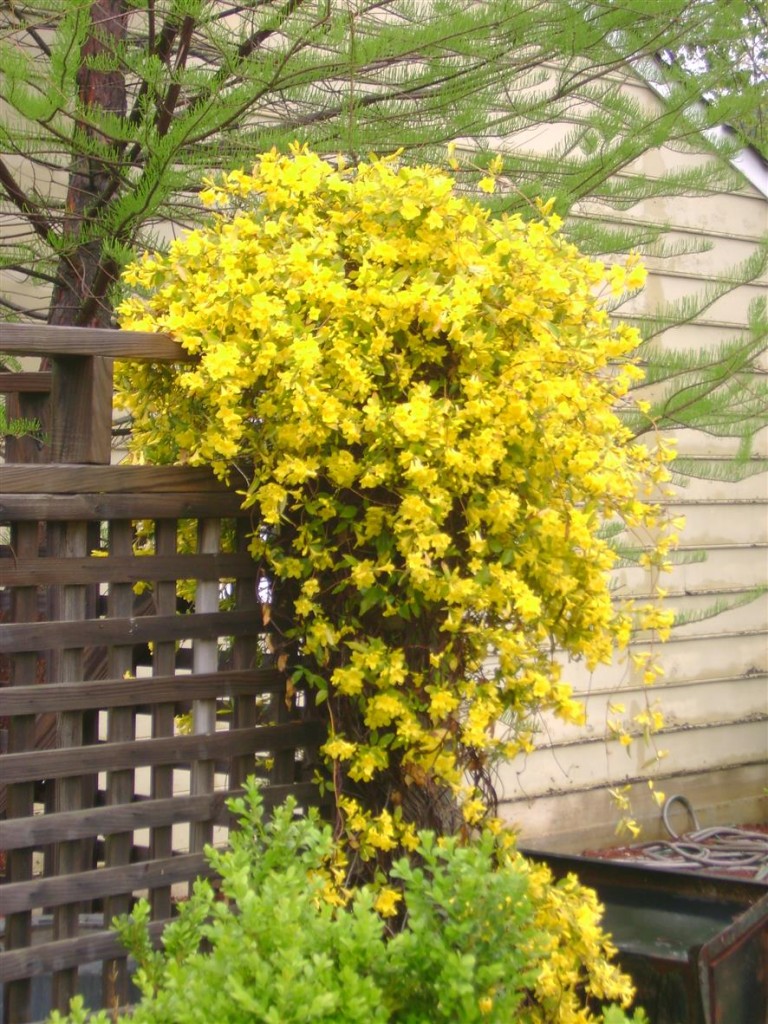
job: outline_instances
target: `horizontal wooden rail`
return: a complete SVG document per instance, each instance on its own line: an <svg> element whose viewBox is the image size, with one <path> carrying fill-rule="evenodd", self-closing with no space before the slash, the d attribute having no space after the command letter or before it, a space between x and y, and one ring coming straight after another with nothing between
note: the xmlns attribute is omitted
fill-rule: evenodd
<svg viewBox="0 0 768 1024"><path fill-rule="evenodd" d="M0 520L11 522L36 520L59 521L100 521L120 519L142 519L147 520L209 517L250 518L255 511L242 509L243 496L233 492L218 491L207 493L146 493L142 492L119 494L18 494L0 493ZM6 483L0 473L0 485Z"/></svg>
<svg viewBox="0 0 768 1024"><path fill-rule="evenodd" d="M52 649L67 649L114 644L119 645L131 645L185 639L212 639L229 636L254 636L265 632L260 619L251 611L229 612L106 619L95 619L9 624L0 624L0 647L7 653L31 652Z"/></svg>
<svg viewBox="0 0 768 1024"><path fill-rule="evenodd" d="M234 795L239 795L240 790L228 790L199 796L177 795L169 798L140 800L127 804L68 811L0 821L0 848L7 850L41 847L53 843L107 835L134 830L188 822L209 820L221 824L229 817L224 801Z"/></svg>
<svg viewBox="0 0 768 1024"><path fill-rule="evenodd" d="M34 393L43 394L50 393L52 386L52 373L45 371L33 371L31 372L0 372L0 394L21 393L27 394Z"/></svg>
<svg viewBox="0 0 768 1024"><path fill-rule="evenodd" d="M40 684L28 686L0 687L0 716L6 716L75 710L100 709L134 706L145 706L157 703L253 695L278 691L285 683L285 675L273 668L248 670L222 670L215 673L159 676L143 678L112 679L67 683Z"/></svg>
<svg viewBox="0 0 768 1024"><path fill-rule="evenodd" d="M177 342L166 335L104 328L87 328L41 325L3 324L0 333L0 349L10 354L60 357L83 356L99 356L139 361L162 362L189 362L195 359Z"/></svg>
<svg viewBox="0 0 768 1024"><path fill-rule="evenodd" d="M51 907L123 894L141 889L150 889L192 880L209 872L204 854L179 854L169 858L116 867L100 867L89 871L4 885L2 889L3 912L7 915L32 910L39 906Z"/></svg>
<svg viewBox="0 0 768 1024"><path fill-rule="evenodd" d="M7 850L41 847L53 843L188 822L211 821L215 824L228 824L231 816L225 805L226 800L242 793L238 788L196 796L178 794L169 798L140 800L127 804L61 812L0 821L0 849ZM291 784L265 786L261 791L265 808L269 809L281 803L290 795L300 802L317 805L319 800L317 787L312 783Z"/></svg>
<svg viewBox="0 0 768 1024"><path fill-rule="evenodd" d="M226 491L230 489L225 482L218 480L208 467L171 466L97 465L67 464L51 465L2 464L0 468L0 492L4 494L51 494L114 493Z"/></svg>
<svg viewBox="0 0 768 1024"><path fill-rule="evenodd" d="M47 974L90 962L124 956L125 950L116 933L109 931L104 931L89 935L44 943L17 950L0 953L0 982L8 982L19 979ZM148 927L150 934L158 946L163 931L171 919L151 923Z"/></svg>
<svg viewBox="0 0 768 1024"><path fill-rule="evenodd" d="M271 752L320 742L325 734L322 722L292 722L253 728L236 729L196 735L176 736L29 752L4 755L1 762L3 781L7 784L55 778L62 778L102 771L115 771L143 766L183 764L195 761L210 761L267 751Z"/></svg>
<svg viewBox="0 0 768 1024"><path fill-rule="evenodd" d="M233 578L243 579L255 578L260 573L256 564L247 554L183 554L160 556L152 554L145 556L94 556L83 558L51 558L11 559L9 565L0 562L0 580L4 586L33 586L61 584L124 583L171 581L182 579L211 580Z"/></svg>

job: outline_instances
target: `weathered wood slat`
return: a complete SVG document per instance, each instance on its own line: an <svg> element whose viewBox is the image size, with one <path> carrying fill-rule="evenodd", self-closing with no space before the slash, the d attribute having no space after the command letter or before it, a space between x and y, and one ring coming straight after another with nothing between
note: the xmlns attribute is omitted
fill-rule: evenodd
<svg viewBox="0 0 768 1024"><path fill-rule="evenodd" d="M223 670L219 672L193 675L98 680L59 684L42 684L14 687L0 687L0 716L44 713L57 711L142 705L219 697L241 697L280 690L286 677L275 669L253 670Z"/></svg>
<svg viewBox="0 0 768 1024"><path fill-rule="evenodd" d="M0 372L0 394L23 393L27 394L32 393L45 394L50 392L52 384L52 373L45 371L34 371L32 372Z"/></svg>
<svg viewBox="0 0 768 1024"><path fill-rule="evenodd" d="M276 751L317 741L323 732L321 722L292 723L253 728L239 729L206 734L169 737L120 743L107 743L90 746L5 755L0 761L3 778L8 784L39 779L65 778L86 773L159 764L181 764L197 761L209 761L263 751Z"/></svg>
<svg viewBox="0 0 768 1024"><path fill-rule="evenodd" d="M155 551L158 556L174 554L178 546L178 521L171 519L160 519L155 524ZM171 640L155 643L152 653L152 669L155 677L164 676L175 673L177 660L175 645ZM174 793L174 768L167 765L157 765L150 768L150 795L156 799L171 798ZM175 708L173 702L155 704L152 708L152 736L156 738L175 735ZM149 844L151 858L162 859L173 854L173 830L170 825L160 824L150 830ZM150 896L152 920L161 919L171 915L173 903L171 886L153 888ZM154 588L154 597L157 614L173 614L176 609L176 584L160 581ZM230 771L229 786L238 786L238 780L234 780ZM240 724L233 721L231 726L236 727Z"/></svg>
<svg viewBox="0 0 768 1024"><path fill-rule="evenodd" d="M129 980L126 956L105 963L102 975L104 1005L125 1005L129 996ZM128 830L121 833L113 833L104 839L104 871L130 875L133 833ZM111 707L107 714L107 740L110 744L136 741L136 712L134 706ZM116 771L111 769L106 772L106 787L105 798L107 806L121 806L131 802L135 789L135 771L131 769ZM109 558L133 558L133 531L131 520L110 521L108 540ZM132 615L134 601L133 588L129 582L110 582L108 595L107 612L110 617L123 617ZM131 645L111 646L108 650L107 672L112 677L123 677L132 671L134 650ZM130 912L131 906L128 877L125 888L102 893L104 915L107 920ZM97 893L89 896L86 889L83 899L95 898Z"/></svg>
<svg viewBox="0 0 768 1024"><path fill-rule="evenodd" d="M252 518L254 510L242 510L242 496L232 492L219 490L214 492L143 493L107 494L0 494L0 519L8 522L38 520L58 521L81 520L100 521L118 518L142 519L181 518L194 518L204 516L218 516L232 518ZM5 491L5 478L0 476Z"/></svg>
<svg viewBox="0 0 768 1024"><path fill-rule="evenodd" d="M0 466L0 489L3 494L68 494L75 495L83 493L172 493L232 490L224 482L217 479L209 468L184 466L86 465L81 464L59 465L40 464L32 465L6 463Z"/></svg>
<svg viewBox="0 0 768 1024"><path fill-rule="evenodd" d="M231 797L240 795L241 791L235 788L200 796L177 795L162 799L147 799L120 806L94 808L76 812L65 812L0 821L0 848L5 850L38 848L59 839L79 839L132 829L151 828L198 820L209 820L216 824L227 824L231 818L224 802ZM270 785L261 790L265 808L275 807L292 794L298 801L316 806L321 803L317 788L312 782L282 786Z"/></svg>
<svg viewBox="0 0 768 1024"><path fill-rule="evenodd" d="M46 622L27 624L0 624L0 646L8 653L72 647L76 644L88 646L122 643L140 644L162 640L177 640L200 637L207 638L235 635L257 635L264 632L264 627L251 613L234 611L202 615L193 613L173 616L145 616L120 619L94 619Z"/></svg>
<svg viewBox="0 0 768 1024"><path fill-rule="evenodd" d="M215 729L217 712L216 701L209 698L192 702L192 731L196 734L206 735ZM211 761L196 760L190 767L190 791L197 796L214 791L215 764ZM218 662L217 641L196 639L193 643L193 672L215 672ZM215 519L205 519L198 522L198 552L211 554L219 550L221 539L221 522ZM216 614L220 606L219 585L215 582L197 581L195 593L195 606L199 613ZM190 851L201 852L212 840L212 825L208 822L196 822L190 826Z"/></svg>
<svg viewBox="0 0 768 1024"><path fill-rule="evenodd" d="M53 791L56 811L76 811L92 805L96 787L96 780L79 771L56 779ZM58 714L56 726L57 755L67 756L78 755L87 741L88 731L85 714L76 710ZM89 549L88 523L70 522L48 530L48 540L53 554L69 557L84 557ZM82 643L73 632L71 644L55 653L50 662L51 679L56 682L74 682L83 679L85 659ZM82 840L57 843L53 851L53 869L56 874L68 874L85 870L91 863L92 845ZM56 596L55 616L68 620L82 621L89 615L87 587L79 585L61 587ZM54 908L54 935L55 939L76 938L79 930L79 916L83 909L79 903ZM52 1006L63 1009L77 992L77 969L73 968L60 972L54 972L52 979Z"/></svg>
<svg viewBox="0 0 768 1024"><path fill-rule="evenodd" d="M1 343L3 352L22 355L67 356L104 356L141 361L168 362L188 362L196 359L167 335L98 328L85 329L74 327L16 324L3 324Z"/></svg>
<svg viewBox="0 0 768 1024"><path fill-rule="evenodd" d="M241 696L233 699L231 728L254 728L257 723L257 715L265 712L265 708L257 709L254 697ZM239 637L234 640L232 652L234 668L246 669L259 662L258 639L253 637ZM234 587L235 607L239 610L250 610L253 615L264 614L257 588L247 581L237 580ZM243 784L250 770L247 757L242 759L233 759L230 764L229 784L234 786ZM236 523L235 530L237 551L248 552L249 536L248 525L241 520ZM279 685L270 702L270 717L274 718L274 701L284 698L285 688Z"/></svg>
<svg viewBox="0 0 768 1024"><path fill-rule="evenodd" d="M124 948L115 932L106 931L71 939L49 942L15 951L0 953L0 982L7 982L17 979L32 977L70 968L124 953ZM158 945L163 929L170 921L164 920L149 924L150 934Z"/></svg>
<svg viewBox="0 0 768 1024"><path fill-rule="evenodd" d="M69 903L123 895L129 896L133 891L188 881L209 873L205 856L201 853L180 855L159 861L148 861L136 864L125 864L114 867L102 867L94 870L6 885L1 889L4 913L14 913L46 906L51 907ZM114 915L110 908L109 917Z"/></svg>
<svg viewBox="0 0 768 1024"><path fill-rule="evenodd" d="M220 824L226 817L225 799L237 794L237 790L216 793L202 797L191 797L181 794L162 800L144 800L121 806L93 808L75 812L64 812L0 821L0 848L8 850L40 847L59 839L78 839L135 829L152 827L159 824L168 825L200 819L209 819Z"/></svg>
<svg viewBox="0 0 768 1024"><path fill-rule="evenodd" d="M141 581L192 579L215 581L236 577L244 579L257 577L259 571L255 561L246 554L177 554L169 556L117 556L74 558L49 558L11 559L9 565L0 565L0 578L4 586L32 586L79 583L135 583Z"/></svg>

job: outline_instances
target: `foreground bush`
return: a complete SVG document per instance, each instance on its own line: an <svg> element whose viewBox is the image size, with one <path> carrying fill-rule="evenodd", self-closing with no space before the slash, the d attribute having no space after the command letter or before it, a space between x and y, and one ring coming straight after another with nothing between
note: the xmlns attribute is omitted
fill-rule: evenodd
<svg viewBox="0 0 768 1024"><path fill-rule="evenodd" d="M162 951L153 950L147 933L148 904L142 903L118 925L124 942L140 964L136 979L143 996L132 1015L118 1019L138 1024L281 1024L330 1020L339 1024L577 1024L593 1020L616 1024L628 1020L617 1006L594 1016L584 1007L584 999L630 1001L631 982L607 961L612 949L598 928L599 912L594 895L571 879L554 886L546 869L530 864L513 849L508 837L485 832L468 845L422 832L414 858L396 862L388 884L345 892L335 882L332 866L337 853L330 828L313 813L298 818L290 801L265 822L258 788L251 784L244 799L232 802L241 824L226 852L208 851L209 861L221 878L220 887L199 880L177 919L165 929ZM80 1024L90 1018L79 1003L66 1019L54 1013L51 1024ZM113 1014L103 1011L90 1017L92 1024L114 1024Z"/></svg>

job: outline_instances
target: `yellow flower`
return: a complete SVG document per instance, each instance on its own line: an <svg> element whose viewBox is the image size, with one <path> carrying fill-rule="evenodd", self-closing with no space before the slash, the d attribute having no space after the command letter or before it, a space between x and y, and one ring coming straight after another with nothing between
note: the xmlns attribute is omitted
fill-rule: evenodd
<svg viewBox="0 0 768 1024"><path fill-rule="evenodd" d="M375 582L375 568L372 561L366 559L356 564L352 569L350 573L350 578L352 582L358 590L364 590L370 588Z"/></svg>
<svg viewBox="0 0 768 1024"><path fill-rule="evenodd" d="M342 761L348 760L353 757L357 749L357 744L345 740L339 737L334 737L323 745L322 750L324 754L333 760Z"/></svg>
<svg viewBox="0 0 768 1024"><path fill-rule="evenodd" d="M487 809L485 804L481 798L474 798L464 802L461 809L464 819L468 824L473 825L481 821Z"/></svg>
<svg viewBox="0 0 768 1024"><path fill-rule="evenodd" d="M195 360L184 365L124 364L119 373L120 400L132 417L137 460L211 466L219 476L244 482L243 503L254 512L250 550L270 584L294 601L288 639L331 706L347 708L369 733L357 742L332 733L323 749L326 759L354 782L377 782L398 760L412 782L459 789L470 761L485 763L532 748L531 714L548 711L576 725L585 715L547 651L558 649L591 669L627 645L638 628L654 642L668 636L672 620L656 598L629 608L614 600L607 576L616 559L611 531L655 568L668 562L674 533L658 500L674 450L661 440L653 451L636 444L617 412L642 375L632 358L640 340L635 330L613 323L596 295L602 285L616 294L641 284L643 272L636 257L610 269L578 253L560 234L552 199L539 204L539 217L493 216L439 167L411 166L391 157L349 167L294 145L288 154L265 152L253 166L204 183L203 202L217 210L208 223L128 268L124 280L139 291L120 306L122 327L171 333ZM364 859L415 842L403 824L339 803ZM631 667L648 683L657 677L656 659L632 653ZM479 191L491 194L505 163L499 155L481 176ZM467 794L465 815L474 824L485 811L475 794ZM620 743L630 743L629 731L617 722L612 728ZM642 731L660 727L655 711L648 711ZM503 715L515 724L508 735L497 726Z"/></svg>
<svg viewBox="0 0 768 1024"><path fill-rule="evenodd" d="M375 910L383 917L387 918L395 916L398 912L398 904L402 899L402 894L391 888L383 888L377 895L374 905Z"/></svg>
<svg viewBox="0 0 768 1024"><path fill-rule="evenodd" d="M436 689L431 692L429 708L430 716L433 722L440 721L450 714L459 706L460 700L456 694L444 689Z"/></svg>
<svg viewBox="0 0 768 1024"><path fill-rule="evenodd" d="M420 207L411 199L406 199L400 208L400 213L403 218L408 221L415 219L420 215L421 211Z"/></svg>

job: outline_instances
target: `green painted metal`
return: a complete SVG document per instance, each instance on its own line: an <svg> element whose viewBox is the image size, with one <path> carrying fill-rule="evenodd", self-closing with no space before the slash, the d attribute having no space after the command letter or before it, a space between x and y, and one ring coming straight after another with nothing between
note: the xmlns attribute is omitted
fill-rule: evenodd
<svg viewBox="0 0 768 1024"><path fill-rule="evenodd" d="M638 990L637 1003L645 1007L652 1024L768 1024L768 885L763 881L706 876L597 858L565 856L526 850L529 856L547 862L557 879L574 872L582 882L595 889L605 908L604 927L611 933L623 967L632 975Z"/></svg>

